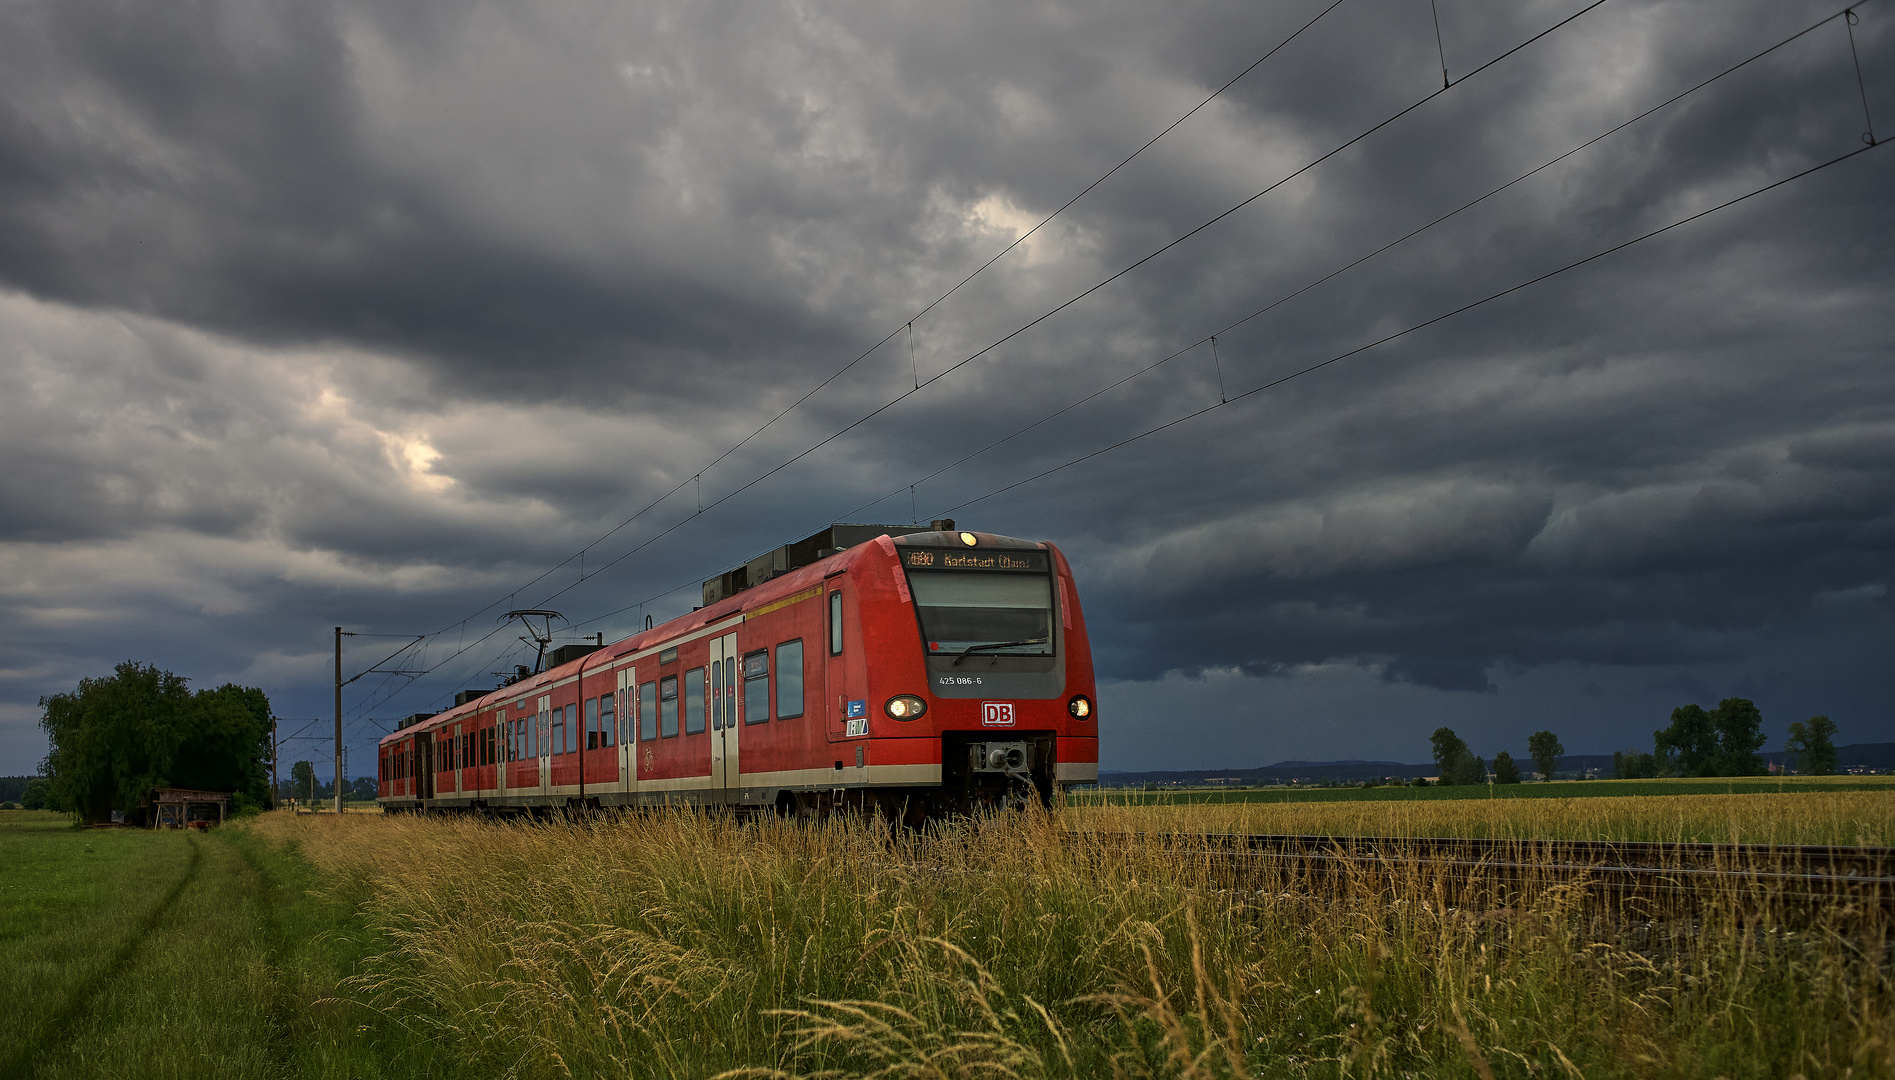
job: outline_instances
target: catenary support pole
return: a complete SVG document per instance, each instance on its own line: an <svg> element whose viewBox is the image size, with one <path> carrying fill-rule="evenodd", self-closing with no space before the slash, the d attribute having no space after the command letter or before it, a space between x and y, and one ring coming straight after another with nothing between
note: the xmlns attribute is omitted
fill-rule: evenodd
<svg viewBox="0 0 1895 1080"><path fill-rule="evenodd" d="M341 653L343 629L338 625L335 629L335 675L334 698L335 773L334 810L339 814L343 813L342 710L341 706L342 684L342 658Z"/></svg>

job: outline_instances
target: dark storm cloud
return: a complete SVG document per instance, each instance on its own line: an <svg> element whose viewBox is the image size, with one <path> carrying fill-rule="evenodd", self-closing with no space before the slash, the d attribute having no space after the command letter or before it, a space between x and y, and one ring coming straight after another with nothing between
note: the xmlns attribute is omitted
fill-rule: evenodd
<svg viewBox="0 0 1895 1080"><path fill-rule="evenodd" d="M1036 236L724 462L705 465L936 297L1324 6L1090 10L1082 6L303 4L14 4L0 18L0 562L13 709L128 655L269 685L293 712L321 708L329 625L453 631L428 643L430 665L489 631L499 607L550 602L612 634L689 607L691 589L644 601L844 515L892 522L933 513L1536 276L1859 145L1862 105L1838 22L1250 322L1219 330L1829 13L1812 3L1608 4L1472 77L1469 73L1583 5L1439 3L1450 92L726 503L747 482L1440 87L1428 5L1350 0ZM1887 634L1895 516L1889 160L1882 150L958 514L989 529L1059 539L1080 566L1102 671L1140 716L1168 693L1234 702L1261 684L1347 738L1380 684L1496 702L1525 687L1635 713L1667 695L1747 687L1822 712L1819 681L1860 702ZM942 466L1216 330L1220 340L915 487ZM374 716L423 707L504 661L505 633L449 665ZM1888 20L1868 10L1856 30L1872 106L1895 118ZM680 484L667 500L545 581L520 585Z"/></svg>

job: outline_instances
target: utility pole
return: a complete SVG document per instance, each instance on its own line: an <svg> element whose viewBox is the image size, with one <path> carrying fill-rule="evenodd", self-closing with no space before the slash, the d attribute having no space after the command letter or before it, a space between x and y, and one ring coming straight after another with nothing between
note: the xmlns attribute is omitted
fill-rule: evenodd
<svg viewBox="0 0 1895 1080"><path fill-rule="evenodd" d="M342 636L400 637L405 635L366 634L344 631L341 626L335 627L334 696L335 779L334 808L339 815L344 811L344 792L346 761L343 743L342 710L342 688L369 673L412 676L426 674L425 670L381 669L380 664L394 659L425 639L425 635L415 635L398 650L348 679L343 679L342 656Z"/></svg>
<svg viewBox="0 0 1895 1080"><path fill-rule="evenodd" d="M334 666L335 677L334 694L335 778L334 808L337 814L343 813L342 774L342 659L342 626L335 627Z"/></svg>
<svg viewBox="0 0 1895 1080"><path fill-rule="evenodd" d="M277 808L277 803L280 779L279 775L280 753L278 738L278 718L272 714L272 760L271 764L272 782L268 807L273 810Z"/></svg>

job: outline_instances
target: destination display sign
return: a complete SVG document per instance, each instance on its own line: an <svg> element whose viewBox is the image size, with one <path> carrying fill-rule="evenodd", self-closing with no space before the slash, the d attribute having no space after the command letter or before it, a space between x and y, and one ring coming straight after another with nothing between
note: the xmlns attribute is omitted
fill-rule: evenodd
<svg viewBox="0 0 1895 1080"><path fill-rule="evenodd" d="M1048 568L1048 555L1042 551L965 550L951 549L905 548L902 552L903 563L907 568L929 570L1007 572L1046 572Z"/></svg>

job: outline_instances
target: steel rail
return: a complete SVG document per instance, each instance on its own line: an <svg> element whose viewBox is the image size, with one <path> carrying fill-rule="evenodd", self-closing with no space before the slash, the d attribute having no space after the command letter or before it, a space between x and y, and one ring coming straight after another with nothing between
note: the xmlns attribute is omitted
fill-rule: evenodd
<svg viewBox="0 0 1895 1080"><path fill-rule="evenodd" d="M1207 855L1248 877L1270 868L1333 878L1348 873L1385 875L1410 866L1471 881L1483 877L1509 882L1570 880L1594 890L1621 895L1702 897L1719 889L1745 888L1753 896L1804 902L1858 899L1895 907L1895 848L1816 845L1721 844L1694 842L1599 841L1136 832L1104 832L1068 829L1067 838L1126 849L1139 846Z"/></svg>

